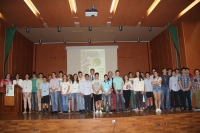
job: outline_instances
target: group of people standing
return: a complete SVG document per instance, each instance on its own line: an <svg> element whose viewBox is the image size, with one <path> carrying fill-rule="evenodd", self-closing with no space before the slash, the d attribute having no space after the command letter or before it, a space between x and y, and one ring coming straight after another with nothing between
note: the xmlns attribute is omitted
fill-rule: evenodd
<svg viewBox="0 0 200 133"><path fill-rule="evenodd" d="M178 68L174 70L163 68L160 76L156 69L152 69L152 75L148 72L144 73L137 70L134 75L131 71L123 77L120 77L120 71L116 69L114 78L111 71L104 75L104 79L102 82L99 78L99 73L92 69L90 69L90 75L88 74L83 75L81 71L76 74L64 74L61 70L56 78L56 71L47 77L42 74L44 73L39 73L38 78L35 72L31 73L33 78L29 79L29 74L25 74L25 80L20 79L18 72L15 76L15 80L11 80L11 75L8 73L5 78L1 80L1 86L11 84L18 85L22 88L24 105L24 113L27 113L27 101L28 103L28 113L49 113L49 105L52 105L52 114L73 112L75 111L90 114L94 109L96 114L100 114L103 112L122 111L126 112L133 111L154 110L157 112L161 112L161 110L169 109L174 110L186 110L187 108L192 111L192 94L195 94L196 107L195 110L200 110L200 80L199 69L195 69L193 77L189 72L189 68L181 68L181 75ZM117 106L111 107L111 103L116 103ZM117 99L115 102L111 101L111 95L113 100ZM102 104L102 99L103 101L103 107Z"/></svg>

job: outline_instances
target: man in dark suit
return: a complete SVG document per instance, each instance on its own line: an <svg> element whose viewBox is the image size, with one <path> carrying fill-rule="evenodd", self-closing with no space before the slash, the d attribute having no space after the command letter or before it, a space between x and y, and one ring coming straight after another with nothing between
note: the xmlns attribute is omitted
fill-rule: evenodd
<svg viewBox="0 0 200 133"><path fill-rule="evenodd" d="M94 77L95 71L92 67L92 69L90 69L89 81L93 82L92 81L94 80L95 76ZM94 99L95 98L91 97L91 111L95 110L93 108ZM94 105L94 107L95 107L95 106Z"/></svg>

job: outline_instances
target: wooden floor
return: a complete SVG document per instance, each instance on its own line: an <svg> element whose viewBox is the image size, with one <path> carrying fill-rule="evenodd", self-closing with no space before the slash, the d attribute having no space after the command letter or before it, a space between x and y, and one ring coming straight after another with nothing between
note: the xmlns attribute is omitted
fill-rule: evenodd
<svg viewBox="0 0 200 133"><path fill-rule="evenodd" d="M173 111L175 112L168 111L164 111L158 115L153 111L145 111L143 112L137 112L139 113L133 112L128 113L122 112L118 113L97 115L93 114L88 115L84 114L76 114L78 113L70 114L29 114L14 116L0 116L0 133L9 133L14 132L12 133L22 132L27 133L31 132L36 133L54 133L58 132L69 133L104 133L102 132L109 133L113 133L111 132L118 133L148 133L155 132L159 133L163 132L168 133L200 133L200 112L188 111ZM116 124L112 124L112 120L116 120Z"/></svg>

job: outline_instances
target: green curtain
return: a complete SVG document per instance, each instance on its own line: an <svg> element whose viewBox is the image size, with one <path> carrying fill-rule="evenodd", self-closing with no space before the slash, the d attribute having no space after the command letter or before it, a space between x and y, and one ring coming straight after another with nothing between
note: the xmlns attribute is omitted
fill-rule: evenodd
<svg viewBox="0 0 200 133"><path fill-rule="evenodd" d="M15 33L17 28L15 24L13 28L7 28L6 30L6 34L5 49L4 64L6 64L9 53L12 43Z"/></svg>
<svg viewBox="0 0 200 133"><path fill-rule="evenodd" d="M180 53L179 46L178 37L177 28L175 27L169 26L168 28L173 41L176 49L178 53L179 55Z"/></svg>

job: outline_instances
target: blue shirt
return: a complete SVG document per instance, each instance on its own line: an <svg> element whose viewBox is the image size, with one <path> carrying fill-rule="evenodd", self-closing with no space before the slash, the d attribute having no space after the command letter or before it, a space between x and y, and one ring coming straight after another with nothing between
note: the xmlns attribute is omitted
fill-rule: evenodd
<svg viewBox="0 0 200 133"><path fill-rule="evenodd" d="M118 90L121 90L122 88L123 79L120 77L116 77L113 79L113 83L114 83L116 88L114 89Z"/></svg>
<svg viewBox="0 0 200 133"><path fill-rule="evenodd" d="M153 87L151 83L152 81L152 79L149 79L145 78L144 81L145 91L148 92L153 92Z"/></svg>
<svg viewBox="0 0 200 133"><path fill-rule="evenodd" d="M109 83L111 82L104 82L103 80L102 85L103 89L107 94L112 84ZM109 93L110 93L110 92L109 91Z"/></svg>
<svg viewBox="0 0 200 133"><path fill-rule="evenodd" d="M47 81L46 83L41 83L40 88L42 91L42 96L46 96L49 95L49 91L50 85Z"/></svg>

